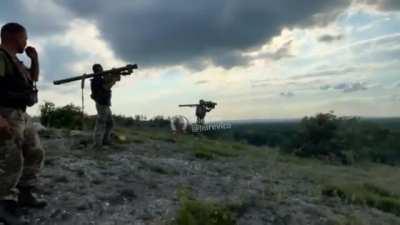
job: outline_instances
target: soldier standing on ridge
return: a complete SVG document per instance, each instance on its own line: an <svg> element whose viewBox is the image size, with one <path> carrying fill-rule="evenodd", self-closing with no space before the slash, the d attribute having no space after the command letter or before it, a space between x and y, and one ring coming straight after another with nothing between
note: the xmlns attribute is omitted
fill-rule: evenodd
<svg viewBox="0 0 400 225"><path fill-rule="evenodd" d="M40 143L39 137L32 124L31 118L26 112L26 108L34 105L37 101L37 90L35 84L38 80L39 76L39 62L36 50L32 47L26 47L27 43L27 34L26 30L22 25L15 23L8 23L1 28L0 63L0 222L4 222L8 225L17 225L27 223L16 213L19 206L40 208L46 206L46 201L37 198L33 191L37 186L39 170L41 170L44 160L44 151ZM24 53L31 59L31 68L26 68L23 63L19 61L16 55Z"/></svg>
<svg viewBox="0 0 400 225"><path fill-rule="evenodd" d="M197 122L195 122L199 125L204 125L205 121L204 120L205 117L207 112L209 112L214 108L208 107L208 106L204 100L200 100L198 105L196 107L196 112Z"/></svg>
<svg viewBox="0 0 400 225"><path fill-rule="evenodd" d="M210 101L199 100L199 104L187 104L179 105L179 107L196 107L195 116L196 114L197 119L196 124L200 125L204 125L204 119L207 113L208 112L209 112L213 109L214 109L217 104L217 103Z"/></svg>
<svg viewBox="0 0 400 225"><path fill-rule="evenodd" d="M91 81L91 92L92 90L91 98L96 102L96 106L97 114L96 123L93 137L94 143L93 148L96 149L100 148L104 145L111 145L111 133L114 123L112 118L111 103L112 91L111 89L114 84L121 79L121 74L110 74L112 75L99 76L95 76ZM103 72L103 67L99 64L94 64L92 68L94 73L98 73Z"/></svg>

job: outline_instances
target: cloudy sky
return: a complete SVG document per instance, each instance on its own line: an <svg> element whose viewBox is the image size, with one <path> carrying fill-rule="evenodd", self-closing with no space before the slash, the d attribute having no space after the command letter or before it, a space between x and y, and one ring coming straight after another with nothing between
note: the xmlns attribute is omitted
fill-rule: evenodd
<svg viewBox="0 0 400 225"><path fill-rule="evenodd" d="M226 120L272 118L296 118L332 110L341 115L378 116L400 116L400 0L392 0L205 0L199 1L177 0L121 0L117 1L97 0L3 0L0 4L0 24L15 21L24 24L29 31L30 44L38 49L41 61L41 80L39 84L41 101L50 101L60 106L70 103L80 105L80 82L60 86L52 86L53 80L90 72L92 63L102 63L106 69L136 62L140 68L134 76L124 78L114 89L113 110L115 114L132 115L141 114L150 117L157 115L185 115L193 120L193 110L189 108L178 108L178 104L196 103L200 99L213 100L219 103L218 108L209 114L209 120ZM86 109L91 114L95 114L94 105L89 96L90 90L86 89ZM38 114L38 106L29 109L32 114ZM27 57L21 56L25 62Z"/></svg>

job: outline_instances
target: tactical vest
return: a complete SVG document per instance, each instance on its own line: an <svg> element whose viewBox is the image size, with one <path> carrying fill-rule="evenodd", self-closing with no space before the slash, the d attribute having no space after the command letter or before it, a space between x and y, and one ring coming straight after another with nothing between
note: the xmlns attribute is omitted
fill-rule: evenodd
<svg viewBox="0 0 400 225"><path fill-rule="evenodd" d="M203 105L198 105L196 108L196 116L201 119L204 119L206 115L207 111L206 107Z"/></svg>
<svg viewBox="0 0 400 225"><path fill-rule="evenodd" d="M92 91L91 97L95 102L101 105L106 106L111 106L111 101L112 91L105 88L104 87L105 82L103 78L99 77L96 77L91 80L91 93Z"/></svg>
<svg viewBox="0 0 400 225"><path fill-rule="evenodd" d="M37 101L37 90L35 85L33 81L24 74L20 72L12 57L4 49L0 49L0 53L6 56L8 60L6 62L6 73L4 77L0 77L0 106L11 108L18 109L25 111L26 107L34 105Z"/></svg>

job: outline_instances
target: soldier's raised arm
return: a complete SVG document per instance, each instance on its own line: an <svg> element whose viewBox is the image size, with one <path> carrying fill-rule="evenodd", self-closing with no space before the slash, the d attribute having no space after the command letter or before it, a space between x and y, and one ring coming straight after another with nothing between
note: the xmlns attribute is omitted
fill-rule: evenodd
<svg viewBox="0 0 400 225"><path fill-rule="evenodd" d="M39 61L37 52L35 48L30 46L31 47L27 47L25 50L26 55L31 59L31 65L29 69L30 74L33 81L38 81L39 77Z"/></svg>
<svg viewBox="0 0 400 225"><path fill-rule="evenodd" d="M104 88L109 89L111 89L115 84L117 82L121 80L121 75L119 74L112 74L104 76Z"/></svg>

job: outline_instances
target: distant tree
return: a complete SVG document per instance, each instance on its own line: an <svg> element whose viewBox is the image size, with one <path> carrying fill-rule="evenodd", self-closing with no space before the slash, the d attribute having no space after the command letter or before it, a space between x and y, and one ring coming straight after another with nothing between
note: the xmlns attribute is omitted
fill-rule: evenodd
<svg viewBox="0 0 400 225"><path fill-rule="evenodd" d="M151 124L151 126L164 127L170 126L170 119L168 118L164 118L164 116L160 115L158 115L156 116L150 120Z"/></svg>
<svg viewBox="0 0 400 225"><path fill-rule="evenodd" d="M41 114L40 120L43 125L50 127L60 128L75 129L82 129L83 125L81 108L71 104L61 107L55 107L54 103L49 102L45 102L44 104L40 106L40 110ZM88 115L83 115L86 117Z"/></svg>
<svg viewBox="0 0 400 225"><path fill-rule="evenodd" d="M345 163L352 163L358 160L371 160L383 162L390 162L389 158L400 160L400 135L388 129L381 127L380 125L368 122L356 117L338 117L331 112L329 113L320 113L313 117L306 117L302 120L296 133L296 137L286 150L293 152L300 156L311 157L318 157L333 160L339 160Z"/></svg>

